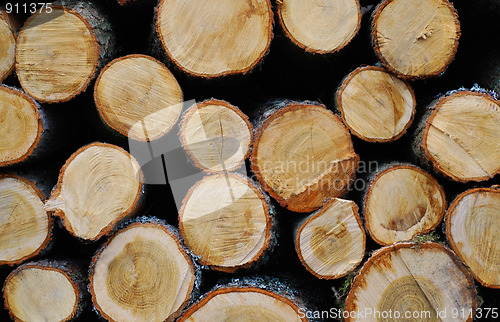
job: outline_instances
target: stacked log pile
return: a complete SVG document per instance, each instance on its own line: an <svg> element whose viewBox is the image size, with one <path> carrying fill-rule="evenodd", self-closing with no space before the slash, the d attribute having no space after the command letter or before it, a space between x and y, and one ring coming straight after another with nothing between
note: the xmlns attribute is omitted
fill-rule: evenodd
<svg viewBox="0 0 500 322"><path fill-rule="evenodd" d="M500 29L490 17L500 9L494 0L481 0L477 4L459 0L108 0L59 0L30 11L30 6L10 5L0 10L0 271L4 307L0 319L59 321L77 320L140 321L284 321L371 320L464 321L500 318L500 102L497 98L497 70L487 70L477 53L495 47L477 32L493 36Z"/></svg>

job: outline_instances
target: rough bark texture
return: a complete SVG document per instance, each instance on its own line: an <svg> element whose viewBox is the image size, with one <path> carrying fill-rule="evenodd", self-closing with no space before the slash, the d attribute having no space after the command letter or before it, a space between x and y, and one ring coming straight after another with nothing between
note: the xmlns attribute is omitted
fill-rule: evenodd
<svg viewBox="0 0 500 322"><path fill-rule="evenodd" d="M113 27L107 16L99 6L94 2L75 0L56 0L53 5L60 5L65 7L80 14L88 23L90 25L95 36L99 47L99 59L95 77L101 69L116 55L116 39L113 31Z"/></svg>

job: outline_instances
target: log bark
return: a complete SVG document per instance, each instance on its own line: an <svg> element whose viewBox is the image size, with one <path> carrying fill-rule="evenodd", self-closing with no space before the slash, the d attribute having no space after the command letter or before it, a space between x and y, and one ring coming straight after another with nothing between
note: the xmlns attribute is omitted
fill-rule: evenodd
<svg viewBox="0 0 500 322"><path fill-rule="evenodd" d="M157 139L169 132L177 121L181 113L183 100L183 93L177 81L170 71L161 63L152 57L144 55L138 55L134 54L118 58L109 63L102 71L96 81L94 89L94 97L97 108L103 121L114 130L125 136L140 141L149 141Z"/></svg>
<svg viewBox="0 0 500 322"><path fill-rule="evenodd" d="M86 89L98 72L111 58L115 53L114 38L108 18L93 3L76 0L72 1L56 1L51 8L51 12L44 11L36 13L27 20L18 34L16 56L16 72L22 87L30 95L41 102L54 103L67 101Z"/></svg>
<svg viewBox="0 0 500 322"><path fill-rule="evenodd" d="M10 75L14 67L15 61L15 54L16 38L15 31L12 26L6 13L1 11L0 12L0 82L2 82L6 77Z"/></svg>
<svg viewBox="0 0 500 322"><path fill-rule="evenodd" d="M5 305L13 319L17 321L66 321L74 319L80 314L84 307L85 303L85 287L83 275L75 266L61 261L45 261L32 262L22 265L12 272L7 278L4 285L3 294L4 292Z"/></svg>
<svg viewBox="0 0 500 322"><path fill-rule="evenodd" d="M395 164L390 166L376 174L374 178L370 183L364 197L364 214L366 229L374 240L381 245L389 245L401 241L407 241L418 235L424 234L436 228L443 218L446 208L446 198L444 190L432 176L420 169L412 165Z"/></svg>
<svg viewBox="0 0 500 322"><path fill-rule="evenodd" d="M488 180L500 172L500 142L498 138L498 125L500 121L500 107L498 102L487 92L460 90L441 97L428 107L429 111L421 120L414 144L414 151L419 159L427 160L436 170L445 176L459 182L480 181Z"/></svg>
<svg viewBox="0 0 500 322"><path fill-rule="evenodd" d="M244 74L253 69L262 59L268 50L272 36L273 15L269 0L220 0L216 1L208 0L170 1L160 0L156 10L156 31L164 49L175 65L185 72L191 75L209 78L235 74Z"/></svg>
<svg viewBox="0 0 500 322"><path fill-rule="evenodd" d="M301 224L296 233L295 242L295 247L300 260L305 268L316 277L326 279L336 279L345 276L359 265L364 257L365 251L366 238L358 212L358 206L352 201L335 198L327 201L321 209L310 216Z"/></svg>
<svg viewBox="0 0 500 322"><path fill-rule="evenodd" d="M476 74L475 82L488 89L493 90L498 94L500 94L500 61L498 57L500 56L500 48L497 42L480 42L479 44L486 43L483 49L479 49L485 53L482 55L480 60L473 65L473 70ZM465 10L467 10L469 15L480 18L476 21L489 21L494 22L496 17L500 16L500 1L496 0L476 0L472 6L468 6ZM494 24L485 28L489 29L493 27L492 33L498 33L498 25ZM479 24L474 24L479 27ZM475 52L479 50L477 48Z"/></svg>
<svg viewBox="0 0 500 322"><path fill-rule="evenodd" d="M45 198L32 182L17 176L7 176L1 175L0 181L0 266L5 264L12 265L17 264L29 258L36 256L45 250L50 242L53 223L52 219L44 209L43 204Z"/></svg>
<svg viewBox="0 0 500 322"><path fill-rule="evenodd" d="M471 273L483 286L493 288L500 288L500 268L499 264L500 244L498 236L498 231L500 231L500 186L494 186L490 188L476 188L468 190L456 197L447 212L446 219L446 234L449 242L455 252L468 268Z"/></svg>
<svg viewBox="0 0 500 322"><path fill-rule="evenodd" d="M500 48L493 48L488 50L488 51L478 64L479 65L474 67L478 74L477 79L480 85L495 92L497 96L500 92L500 60L498 60L500 53Z"/></svg>
<svg viewBox="0 0 500 322"><path fill-rule="evenodd" d="M115 145L100 143L93 143L78 149L67 161L60 171L57 187L52 191L50 199L45 203L45 209L52 212L63 220L65 228L73 235L87 241L93 241L110 232L116 223L135 214L140 206L140 198L143 192L142 173L139 166L134 158L124 150Z"/></svg>
<svg viewBox="0 0 500 322"><path fill-rule="evenodd" d="M177 317L190 298L197 279L194 264L183 248L179 237L175 229L158 220L144 218L140 221L130 224L127 228L120 230L105 244L98 250L92 261L90 276L90 289L94 306L105 319L112 321L170 321Z"/></svg>
<svg viewBox="0 0 500 322"><path fill-rule="evenodd" d="M10 165L24 161L33 154L41 139L44 128L43 115L39 104L33 99L18 89L0 85L0 113L2 117L0 121L0 167Z"/></svg>
<svg viewBox="0 0 500 322"><path fill-rule="evenodd" d="M242 267L248 267L264 257L264 253L270 245L272 220L269 213L269 207L263 193L248 179L236 174L227 173L208 176L197 182L189 191L183 201L179 216L179 229L186 246L198 257L201 264L207 265L216 270L231 272Z"/></svg>
<svg viewBox="0 0 500 322"><path fill-rule="evenodd" d="M330 53L338 51L348 44L357 33L360 27L361 21L361 8L358 0L345 0L339 1L333 0L329 0L321 2L313 1L289 0L278 1L278 12L279 20L287 36L291 39L293 43L307 51L315 53Z"/></svg>
<svg viewBox="0 0 500 322"><path fill-rule="evenodd" d="M240 320L243 316L245 320L257 321L307 321L306 317L301 318L300 307L290 299L268 290L255 287L230 286L232 287L220 287L206 294L199 302L192 306L180 317L179 321L233 321Z"/></svg>
<svg viewBox="0 0 500 322"><path fill-rule="evenodd" d="M312 102L280 102L263 114L261 123L256 130L252 152L250 159L252 170L264 189L285 208L295 212L310 212L319 209L325 200L334 197L340 197L347 192L355 174L359 159L358 155L354 151L350 135L338 116L329 111L322 105Z"/></svg>
<svg viewBox="0 0 500 322"><path fill-rule="evenodd" d="M372 32L372 41L377 55L384 66L399 77L412 79L436 76L444 72L455 56L460 35L460 25L457 14L452 4L445 0L425 0L421 1L403 0L386 0L378 6L373 15Z"/></svg>
<svg viewBox="0 0 500 322"><path fill-rule="evenodd" d="M194 106L186 112L181 123L180 138L184 148L187 152L196 167L208 172L234 171L242 166L245 160L249 156L251 143L253 138L253 128L249 121L247 116L236 107L224 101L210 99L198 104Z"/></svg>
<svg viewBox="0 0 500 322"><path fill-rule="evenodd" d="M337 92L337 107L341 114L344 123L352 133L361 139L370 142L391 142L398 139L405 134L414 117L416 105L415 95L410 85L387 72L384 68L372 66L365 66L356 69L345 78Z"/></svg>
<svg viewBox="0 0 500 322"><path fill-rule="evenodd" d="M366 318L374 320L383 320L387 321L405 319L405 314L410 314L415 320L424 321L472 321L477 304L474 283L472 278L466 269L451 251L442 245L430 242L419 245L408 243L400 243L382 248L374 253L364 265L354 280L346 301L346 312L355 312L345 321L366 321ZM368 312L372 312L369 316L357 317L356 312ZM451 312L461 312L453 317Z"/></svg>

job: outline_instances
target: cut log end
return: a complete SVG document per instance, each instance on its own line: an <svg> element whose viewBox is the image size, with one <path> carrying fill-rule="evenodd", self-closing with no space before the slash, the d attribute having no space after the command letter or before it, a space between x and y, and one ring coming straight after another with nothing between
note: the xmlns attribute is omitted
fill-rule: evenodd
<svg viewBox="0 0 500 322"><path fill-rule="evenodd" d="M309 212L319 209L325 200L334 197L339 197L346 193L355 175L359 159L353 148L351 137L339 118L323 106L304 103L292 103L267 117L256 133L251 157L252 169L265 190L269 192L282 206L296 212Z"/></svg>
<svg viewBox="0 0 500 322"><path fill-rule="evenodd" d="M230 287L216 290L209 293L198 303L185 312L179 320L180 322L189 321L240 321L243 317L245 320L258 321L275 321L280 322L299 321L307 321L306 317L300 318L301 315L298 307L291 301L275 293L257 288L251 287Z"/></svg>
<svg viewBox="0 0 500 322"><path fill-rule="evenodd" d="M94 305L105 319L116 321L158 321L171 320L177 316L190 297L195 279L193 264L182 248L179 240L167 227L157 223L140 223L135 223L120 231L106 244L100 249L94 258L90 278L90 288Z"/></svg>
<svg viewBox="0 0 500 322"><path fill-rule="evenodd" d="M446 219L447 227L446 233L452 247L457 254L469 269L474 277L484 286L494 288L500 288L500 241L499 237L500 227L500 188L498 186L490 188L480 188L468 190L457 197L453 202L448 210Z"/></svg>
<svg viewBox="0 0 500 322"><path fill-rule="evenodd" d="M226 102L212 99L201 103L191 108L184 117L180 134L181 140L185 149L188 153L196 166L208 172L232 171L239 168L243 164L249 153L252 140L253 129L246 116L237 108Z"/></svg>
<svg viewBox="0 0 500 322"><path fill-rule="evenodd" d="M417 245L410 243L402 243L380 249L367 261L354 281L346 301L346 312L372 312L371 318L375 320L407 320L404 314L408 314L416 321L441 321L450 319L450 312L466 312L452 319L456 321L472 321L472 315L476 307L476 294L473 280L468 272L452 252L440 244L428 243ZM345 321L365 321L363 317L354 314ZM387 314L392 314L391 319L387 318ZM448 312L445 320L444 311Z"/></svg>
<svg viewBox="0 0 500 322"><path fill-rule="evenodd" d="M453 59L457 50L460 33L460 27L458 16L453 7L447 0L424 0L420 1L404 0L385 0L378 8L374 14L372 30L372 36L376 53L387 68L399 76L407 78L424 78L438 75L443 72Z"/></svg>
<svg viewBox="0 0 500 322"><path fill-rule="evenodd" d="M372 182L366 194L364 212L367 230L376 242L383 245L388 245L400 241L411 240L414 236L432 231L441 221L446 209L446 200L444 190L432 176L413 166L397 165L389 168L378 174Z"/></svg>
<svg viewBox="0 0 500 322"><path fill-rule="evenodd" d="M0 264L15 264L36 255L48 245L50 238L52 226L52 221L43 207L43 195L35 188L34 184L20 177L0 177Z"/></svg>
<svg viewBox="0 0 500 322"><path fill-rule="evenodd" d="M12 72L15 62L15 54L16 38L14 33L8 20L0 14L0 83Z"/></svg>
<svg viewBox="0 0 500 322"><path fill-rule="evenodd" d="M79 309L81 292L77 284L65 270L41 264L33 263L29 263L19 267L7 277L4 287L4 291L5 305L9 311L12 318L18 321L68 321L75 317Z"/></svg>
<svg viewBox="0 0 500 322"><path fill-rule="evenodd" d="M467 91L461 91L451 95L442 97L437 103L431 116L427 119L423 135L422 147L426 156L438 170L447 176L459 182L476 181L483 181L492 178L495 174L500 173L500 142L498 138L500 119L500 107L497 101L487 94Z"/></svg>
<svg viewBox="0 0 500 322"><path fill-rule="evenodd" d="M354 135L366 141L373 142L383 142L394 141L403 135L412 122L415 113L416 101L413 91L409 84L388 73L384 69L379 67L368 66L356 69L346 78L337 93L337 103L345 124Z"/></svg>
<svg viewBox="0 0 500 322"><path fill-rule="evenodd" d="M358 0L332 0L314 1L292 0L279 1L278 12L281 24L289 38L297 45L303 48L307 51L318 53L328 53L335 52L343 48L355 35L359 29L361 21L361 10Z"/></svg>
<svg viewBox="0 0 500 322"><path fill-rule="evenodd" d="M139 166L133 157L124 150L114 145L98 143L94 143L83 147L73 154L60 171L57 188L53 191L50 199L46 202L45 207L48 211L52 211L63 219L64 225L74 236L87 240L95 240L109 232L118 221L131 214L136 207L142 190L142 175Z"/></svg>
<svg viewBox="0 0 500 322"><path fill-rule="evenodd" d="M26 160L33 151L40 140L43 129L42 120L38 111L36 102L21 91L9 88L4 86L0 86L0 115L2 116L0 122L0 167L20 162Z"/></svg>
<svg viewBox="0 0 500 322"><path fill-rule="evenodd" d="M339 278L347 274L358 266L363 258L365 253L365 242L366 238L358 212L358 208L353 201L338 199L330 199L319 211L304 222L299 229L296 238L296 248L300 259L303 265L314 275L319 278L332 279Z"/></svg>
<svg viewBox="0 0 500 322"><path fill-rule="evenodd" d="M199 261L205 265L209 265L218 270L229 271L248 266L262 257L263 253L268 248L270 237L271 221L267 204L263 195L250 181L235 174L216 175L208 176L198 182L188 193L179 214L179 224L180 232L186 245L195 255L200 256Z"/></svg>
<svg viewBox="0 0 500 322"><path fill-rule="evenodd" d="M183 98L182 90L171 72L162 64L154 58L144 55L129 55L115 60L108 64L103 70L97 80L94 91L94 96L97 108L102 118L111 128L124 135L136 140L149 141L156 139L166 134L177 121L181 113Z"/></svg>
<svg viewBox="0 0 500 322"><path fill-rule="evenodd" d="M67 101L84 90L93 78L98 64L99 56L99 46L91 27L85 19L77 13L62 7L53 6L51 13L43 12L36 13L28 19L19 33L17 41L16 60L16 72L23 89L38 101L51 103Z"/></svg>
<svg viewBox="0 0 500 322"><path fill-rule="evenodd" d="M235 0L213 1L208 0L200 1L170 1L160 0L157 11L156 29L163 46L169 56L176 64L181 69L192 75L207 77L214 77L248 72L262 59L269 47L272 36L272 30L273 16L269 0Z"/></svg>

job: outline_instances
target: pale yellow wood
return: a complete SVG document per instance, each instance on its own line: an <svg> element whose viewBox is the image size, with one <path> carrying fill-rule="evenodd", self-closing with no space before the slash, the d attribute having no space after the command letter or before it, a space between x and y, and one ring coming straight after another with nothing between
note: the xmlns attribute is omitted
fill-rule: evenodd
<svg viewBox="0 0 500 322"><path fill-rule="evenodd" d="M361 15L360 6L357 0L282 0L280 4L278 11L284 29L293 42L308 51L323 53L338 51L348 43L358 31L361 20Z"/></svg>
<svg viewBox="0 0 500 322"><path fill-rule="evenodd" d="M15 35L8 21L0 15L0 82L4 80L11 72L14 66L15 60L15 52L16 40Z"/></svg>
<svg viewBox="0 0 500 322"><path fill-rule="evenodd" d="M45 207L48 211L53 211L62 218L65 226L72 234L83 239L94 240L111 230L113 224L131 212L136 205L142 188L142 175L137 161L123 149L112 145L95 143L84 147L74 153L64 166L60 174L57 189L53 191L50 199L46 202Z"/></svg>
<svg viewBox="0 0 500 322"><path fill-rule="evenodd" d="M270 219L264 197L247 179L235 174L209 175L197 183L189 192L183 202L183 206L179 214L179 226L181 234L185 243L195 255L199 256L202 263L220 268L233 268L246 265L260 258L268 245L270 236Z"/></svg>
<svg viewBox="0 0 500 322"><path fill-rule="evenodd" d="M8 165L22 161L28 157L39 141L43 126L36 104L33 100L23 93L19 91L5 87L0 86L0 166Z"/></svg>
<svg viewBox="0 0 500 322"><path fill-rule="evenodd" d="M428 174L413 166L393 166L379 174L373 181L365 198L365 205L364 210L367 229L372 236L379 244L388 245L400 241L411 240L415 235L426 233L434 229L441 221L444 215L446 207L446 200L443 188L439 185L437 181Z"/></svg>
<svg viewBox="0 0 500 322"><path fill-rule="evenodd" d="M500 191L498 187L496 189L480 188L467 191L461 195L454 201L447 214L447 235L453 248L457 254L469 268L472 274L485 286L495 288L500 288Z"/></svg>
<svg viewBox="0 0 500 322"><path fill-rule="evenodd" d="M339 89L337 98L338 106L345 124L353 134L366 141L377 141L381 142L392 141L402 136L414 118L416 103L412 89L409 84L386 72L383 68L370 66L358 68L350 74Z"/></svg>
<svg viewBox="0 0 500 322"><path fill-rule="evenodd" d="M150 56L140 55L128 55L114 60L104 68L96 82L94 93L95 102L101 116L110 127L122 134L136 140L147 141L156 139L166 134L177 121L182 109L183 95L180 87L172 73L162 64Z"/></svg>
<svg viewBox="0 0 500 322"><path fill-rule="evenodd" d="M452 5L446 0L386 0L379 7L373 18L373 40L376 51L384 64L399 75L412 78L422 78L437 75L443 71L453 59L456 52L460 35L460 26L457 15Z"/></svg>
<svg viewBox="0 0 500 322"><path fill-rule="evenodd" d="M346 302L346 311L356 311L365 312L371 310L372 315L360 317L355 315L345 321L453 321L473 321L466 316L470 311L474 312L476 297L473 280L454 254L439 244L429 243L418 246L408 243L385 247L374 253L361 270L359 275L355 279ZM388 314L392 310L392 318L380 318L380 314ZM453 316L452 311L460 312L464 311L464 317L460 314ZM437 312L442 312L446 310L446 315L437 316ZM410 319L405 319L406 312L410 312ZM399 312L400 317L395 319L395 312ZM375 315L375 311L379 312L379 316Z"/></svg>
<svg viewBox="0 0 500 322"><path fill-rule="evenodd" d="M207 294L202 303L196 305L183 315L179 321L199 322L210 321L233 321L237 322L258 321L288 322L297 321L302 321L299 317L299 312L296 306L289 301L273 293L252 288L238 290L236 287L234 290L217 290Z"/></svg>
<svg viewBox="0 0 500 322"><path fill-rule="evenodd" d="M148 224L136 223L117 233L101 252L94 258L95 264L91 278L90 290L92 294L94 303L102 315L111 321L160 321L171 320L185 304L193 288L194 278L193 265L180 246L180 241L163 227L156 224Z"/></svg>
<svg viewBox="0 0 500 322"><path fill-rule="evenodd" d="M5 263L15 263L35 255L47 244L49 237L51 225L47 212L43 209L43 203L41 194L25 181L12 177L4 177L0 179L0 264Z"/></svg>
<svg viewBox="0 0 500 322"><path fill-rule="evenodd" d="M209 100L193 107L185 114L180 133L181 140L185 149L191 157L195 165L203 169L211 172L228 171L232 171L240 167L248 155L252 139L252 127L248 121L248 117L235 107L223 101Z"/></svg>
<svg viewBox="0 0 500 322"><path fill-rule="evenodd" d="M345 194L357 168L358 157L354 151L350 135L338 117L322 106L298 103L294 103L270 115L257 131L251 158L252 167L263 187L267 191L285 207L295 212L309 212L320 208L324 200Z"/></svg>
<svg viewBox="0 0 500 322"><path fill-rule="evenodd" d="M272 11L268 0L161 0L158 7L156 27L161 41L167 53L180 68L194 75L212 77L230 74L247 72L259 62L268 49L272 35Z"/></svg>
<svg viewBox="0 0 500 322"><path fill-rule="evenodd" d="M465 91L453 94L440 100L435 110L427 122L423 144L426 154L438 169L458 181L480 181L489 179L500 172L500 105L486 94L475 93Z"/></svg>
<svg viewBox="0 0 500 322"><path fill-rule="evenodd" d="M322 209L319 210L317 214L313 214L299 229L298 234L296 239L299 256L302 262L311 273L320 278L338 278L343 276L353 270L359 265L365 254L365 236L358 213L358 208L353 201L345 200L336 198L327 202Z"/></svg>
<svg viewBox="0 0 500 322"><path fill-rule="evenodd" d="M6 304L12 315L20 321L67 321L72 317L78 303L78 294L74 284L66 275L59 271L43 267L27 267L17 272L11 278L10 276L5 285L4 293Z"/></svg>
<svg viewBox="0 0 500 322"><path fill-rule="evenodd" d="M99 60L99 50L97 41L89 24L78 14L59 7L53 7L51 13L44 12L35 14L28 19L19 33L17 41L16 58L16 72L23 89L34 98L42 102L56 102L67 101L85 89L94 75Z"/></svg>

